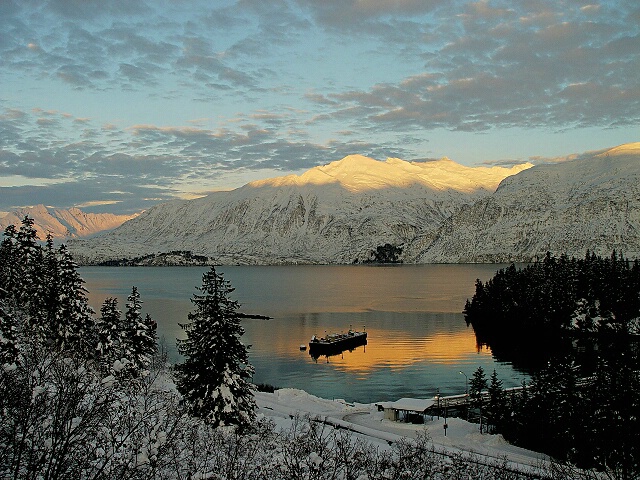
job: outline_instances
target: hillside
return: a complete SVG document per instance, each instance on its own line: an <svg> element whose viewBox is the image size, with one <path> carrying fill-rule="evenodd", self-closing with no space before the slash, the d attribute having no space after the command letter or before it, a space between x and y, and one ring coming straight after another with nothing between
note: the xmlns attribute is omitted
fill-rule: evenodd
<svg viewBox="0 0 640 480"><path fill-rule="evenodd" d="M136 216L134 215L116 215L108 213L97 214L93 213L86 213L77 208L65 209L58 209L48 208L43 205L39 205L32 207L24 208L13 211L0 219L0 227L3 231L9 224L19 225L26 215L34 219L34 226L43 240L49 232L54 238L65 239L70 238L87 237L108 230L114 229L126 221Z"/></svg>
<svg viewBox="0 0 640 480"><path fill-rule="evenodd" d="M91 262L134 257L178 250L206 256L220 264L348 263L369 261L377 247L387 244L403 246L401 258L405 263L527 262L542 256L548 251L582 257L587 249L606 256L614 249L630 257L640 257L640 143L631 143L603 151L580 155L573 160L532 166L528 164L512 167L465 167L447 159L425 162L409 162L392 158L383 162L357 155L311 169L303 174L280 177L253 182L231 192L219 192L197 200L172 202L158 205L115 230L91 239L72 242L69 246L80 261Z"/></svg>
<svg viewBox="0 0 640 480"><path fill-rule="evenodd" d="M441 224L463 207L491 194L503 179L531 166L527 164L511 168L497 167L465 167L447 159L425 162L408 162L398 159L389 159L384 162L361 156L353 155L327 165L316 167L299 176L292 175L253 182L230 192L218 192L200 199L165 203L152 208L113 231L88 240L70 242L69 246L80 261L95 262L118 258L127 258L175 250L188 251L210 257L220 263L246 263L269 264L294 263L349 263L369 260L372 250L385 243L410 245L416 238L427 238L435 233Z"/></svg>
<svg viewBox="0 0 640 480"><path fill-rule="evenodd" d="M415 261L419 263L445 262L450 263L523 261L527 262L543 256L548 251L583 257L587 249L606 257L614 249L630 257L640 257L640 143L632 143L557 164L539 165L503 180L494 194L480 199L472 205L467 205L444 222L435 237L422 242L416 241Z"/></svg>

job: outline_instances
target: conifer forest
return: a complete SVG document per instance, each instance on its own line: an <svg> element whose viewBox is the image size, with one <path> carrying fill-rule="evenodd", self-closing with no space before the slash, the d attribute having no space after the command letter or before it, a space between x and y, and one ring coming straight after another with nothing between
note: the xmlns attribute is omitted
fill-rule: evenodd
<svg viewBox="0 0 640 480"><path fill-rule="evenodd" d="M475 404L476 408L484 407L488 422L510 441L586 468L603 469L614 466L622 478L635 478L640 472L638 446L640 442L640 352L638 339L640 318L640 263L636 260L632 262L614 251L607 259L588 252L583 260L565 256L555 257L548 253L543 260L520 268L513 265L499 271L487 282L477 281L473 298L467 301L464 312L467 323L473 326L479 343L484 343L514 362L522 352L522 342L515 339L521 336L528 339L529 345L545 361L533 371L531 381L516 392L506 395L494 374L488 382L483 372L476 372L471 393L487 389L489 394L486 404Z"/></svg>

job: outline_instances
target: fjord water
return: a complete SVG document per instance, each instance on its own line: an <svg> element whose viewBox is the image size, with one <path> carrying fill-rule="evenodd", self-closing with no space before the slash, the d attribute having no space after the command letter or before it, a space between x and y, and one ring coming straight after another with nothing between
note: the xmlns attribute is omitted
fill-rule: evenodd
<svg viewBox="0 0 640 480"><path fill-rule="evenodd" d="M362 266L222 266L216 268L236 288L231 297L240 303L242 313L268 315L272 320L243 319L246 332L242 340L250 346L250 360L255 368L254 382L303 389L322 398L342 398L348 401L369 402L398 399L404 397L433 397L438 391L443 395L464 393L467 381L461 371L469 377L481 365L489 377L494 368L506 387L519 385L525 376L507 363L496 361L487 347L478 348L473 330L466 326L462 312L466 299L473 295L475 279L488 280L500 266L494 265L422 265ZM193 309L190 299L200 284L205 267L82 267L80 272L86 283L90 303L97 312L106 297L117 297L122 311L132 286L137 286L143 302L143 313L148 313L158 322L158 335L165 338L171 360L178 360L174 339L185 337L178 324L187 322L187 313ZM346 331L351 327L356 330L367 329L369 344L338 356L320 357L316 362L300 345L307 345L312 335Z"/></svg>

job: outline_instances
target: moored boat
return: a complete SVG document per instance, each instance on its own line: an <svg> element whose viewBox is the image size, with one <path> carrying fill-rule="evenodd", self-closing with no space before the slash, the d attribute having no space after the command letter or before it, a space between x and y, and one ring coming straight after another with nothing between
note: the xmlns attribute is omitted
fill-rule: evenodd
<svg viewBox="0 0 640 480"><path fill-rule="evenodd" d="M349 329L348 333L335 333L329 334L323 337L318 337L314 334L309 343L309 352L312 356L329 355L339 354L343 351L353 349L359 346L367 344L367 331L356 331Z"/></svg>

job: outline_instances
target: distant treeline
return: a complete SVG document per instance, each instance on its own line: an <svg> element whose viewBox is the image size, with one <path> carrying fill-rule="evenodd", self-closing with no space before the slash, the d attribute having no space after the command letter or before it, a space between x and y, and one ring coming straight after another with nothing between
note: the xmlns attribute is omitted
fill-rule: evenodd
<svg viewBox="0 0 640 480"><path fill-rule="evenodd" d="M140 266L163 265L188 265L205 266L210 264L210 260L208 256L194 254L190 251L171 251L169 252L146 255L129 259L124 258L120 259L113 259L98 263L99 266Z"/></svg>
<svg viewBox="0 0 640 480"><path fill-rule="evenodd" d="M603 258L588 251L584 259L569 258L566 254L556 257L548 252L542 261L520 268L512 264L508 268L499 270L492 279L484 283L478 279L475 286L475 293L471 300L467 300L464 312L467 324L471 324L478 335L484 338L497 338L515 333L542 333L629 334L640 334L640 263L636 260L632 262L614 251L609 258Z"/></svg>

